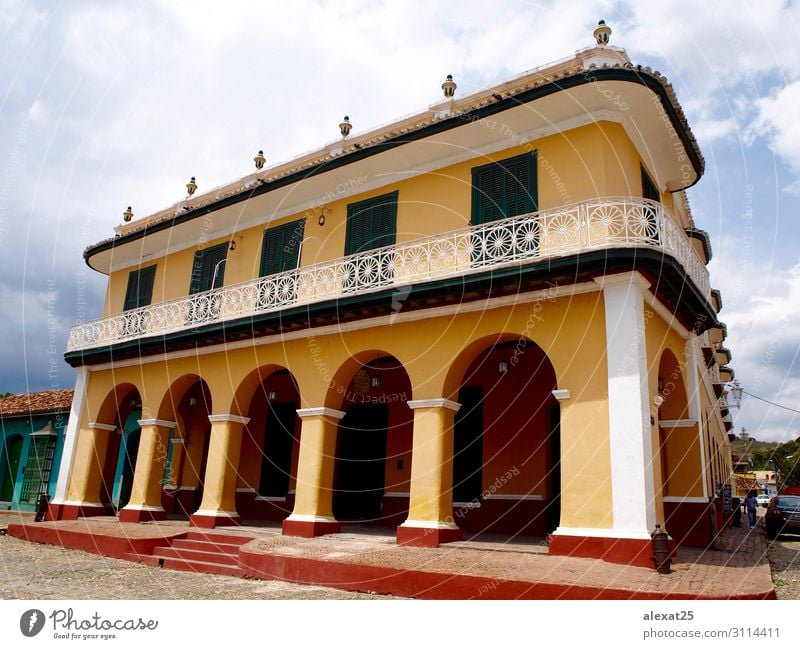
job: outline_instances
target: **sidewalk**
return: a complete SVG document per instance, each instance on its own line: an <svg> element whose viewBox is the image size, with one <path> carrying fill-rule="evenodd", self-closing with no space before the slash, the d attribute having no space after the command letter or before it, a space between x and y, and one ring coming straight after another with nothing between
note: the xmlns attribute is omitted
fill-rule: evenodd
<svg viewBox="0 0 800 649"><path fill-rule="evenodd" d="M652 569L614 564L592 559L549 556L543 541L534 539L504 543L491 539L453 543L432 549L397 545L390 530L350 527L341 533L310 539L282 536L278 526L217 528L212 533L250 539L239 548L238 561L246 577L278 580L358 591L428 599L775 599L767 556L767 546L762 529L730 528L718 539L719 550L680 549L673 563L671 574L663 575ZM10 523L7 533L20 538L122 558L150 555L155 547L167 545L189 533L188 523L179 521L142 524L120 523L111 516L45 523Z"/></svg>

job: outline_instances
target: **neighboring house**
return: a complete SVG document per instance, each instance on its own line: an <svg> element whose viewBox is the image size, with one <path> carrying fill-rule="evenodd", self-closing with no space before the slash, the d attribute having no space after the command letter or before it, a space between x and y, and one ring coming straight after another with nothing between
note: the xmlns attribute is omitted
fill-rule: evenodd
<svg viewBox="0 0 800 649"><path fill-rule="evenodd" d="M57 390L8 396L0 399L0 429L2 433L0 449L0 509L35 511L40 494L47 492L51 497L55 492L57 474L63 446L64 436L73 396L73 390Z"/></svg>
<svg viewBox="0 0 800 649"><path fill-rule="evenodd" d="M661 74L631 65L624 50L606 45L600 25L597 46L457 99L453 81L444 81L444 100L415 115L359 135L345 118L341 138L286 163L266 168L259 153L255 172L203 195L191 180L188 198L159 212L118 225L115 237L88 247L84 254L88 266L109 276L104 318L72 328L65 359L77 369L75 420L70 422L62 473L50 516L67 519L118 510L121 521L144 521L174 515L208 527L249 519L282 520L284 534L308 536L336 532L344 521L396 527L398 542L432 546L481 532L549 536L549 552L650 565L651 533L659 522L677 542L704 546L711 540L730 491L729 421L722 383L732 379L718 292L708 282L708 235L695 227L684 192L701 178L704 162L672 88Z"/></svg>

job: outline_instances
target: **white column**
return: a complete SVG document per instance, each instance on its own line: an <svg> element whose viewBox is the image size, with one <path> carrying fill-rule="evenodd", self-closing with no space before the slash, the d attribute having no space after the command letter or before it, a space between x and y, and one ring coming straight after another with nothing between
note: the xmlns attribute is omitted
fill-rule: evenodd
<svg viewBox="0 0 800 649"><path fill-rule="evenodd" d="M637 271L605 277L597 281L602 286L604 295L608 375L608 386L613 526L616 536L623 538L648 538L656 523L655 516L652 434L645 340L644 292L650 284Z"/></svg>
<svg viewBox="0 0 800 649"><path fill-rule="evenodd" d="M76 380L73 399L67 424L54 497L53 504L63 504L66 500L68 487L71 474L75 451L79 430L80 420L84 405L86 396L89 373L87 367L79 367L76 372Z"/></svg>

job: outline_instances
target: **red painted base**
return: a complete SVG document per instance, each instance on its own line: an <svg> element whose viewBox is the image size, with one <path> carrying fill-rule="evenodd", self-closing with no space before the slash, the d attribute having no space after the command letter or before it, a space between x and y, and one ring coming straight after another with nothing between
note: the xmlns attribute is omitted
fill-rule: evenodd
<svg viewBox="0 0 800 649"><path fill-rule="evenodd" d="M64 520L75 520L80 517L88 517L105 515L107 512L105 508L100 506L81 506L62 504L49 504L45 518L46 521Z"/></svg>
<svg viewBox="0 0 800 649"><path fill-rule="evenodd" d="M166 513L162 510L154 511L122 508L119 513L119 518L120 522L131 523L138 523L142 522L164 520L166 517Z"/></svg>
<svg viewBox="0 0 800 649"><path fill-rule="evenodd" d="M583 537L553 534L550 538L549 547L549 554L554 555L601 559L608 562L644 567L655 568L655 564L651 558L654 555L651 540L609 538L597 537Z"/></svg>
<svg viewBox="0 0 800 649"><path fill-rule="evenodd" d="M713 510L713 505L706 503L680 503L664 502L664 509L665 520L664 527L679 547L683 546L705 548L711 545L714 537L710 518L710 514Z"/></svg>
<svg viewBox="0 0 800 649"><path fill-rule="evenodd" d="M294 536L310 538L327 534L332 534L340 532L341 528L341 524L337 521L297 521L286 519L282 525L282 534L288 536Z"/></svg>
<svg viewBox="0 0 800 649"><path fill-rule="evenodd" d="M210 529L222 526L236 526L241 525L241 519L239 516L217 515L204 515L194 514L189 517L190 526L201 528Z"/></svg>
<svg viewBox="0 0 800 649"><path fill-rule="evenodd" d="M397 529L397 544L421 547L438 547L440 544L462 540L463 534L461 529L443 529L399 526Z"/></svg>

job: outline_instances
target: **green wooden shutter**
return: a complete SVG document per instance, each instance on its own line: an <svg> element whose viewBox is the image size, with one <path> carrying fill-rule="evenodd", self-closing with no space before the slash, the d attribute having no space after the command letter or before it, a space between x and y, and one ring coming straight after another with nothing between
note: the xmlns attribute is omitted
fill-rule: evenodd
<svg viewBox="0 0 800 649"><path fill-rule="evenodd" d="M226 258L228 247L227 242L216 246L195 252L190 287L190 294L201 292L221 287L224 282L225 263L219 263Z"/></svg>
<svg viewBox="0 0 800 649"><path fill-rule="evenodd" d="M265 276L295 269L299 264L299 254L303 237L305 221L302 219L285 225L265 230L263 236L260 275Z"/></svg>
<svg viewBox="0 0 800 649"><path fill-rule="evenodd" d="M473 184L472 199L472 224L476 225L493 221L503 218L529 213L538 210L536 170L536 153L533 152L472 169Z"/></svg>
<svg viewBox="0 0 800 649"><path fill-rule="evenodd" d="M345 254L348 255L394 244L396 240L396 226L398 191L349 205L348 210Z"/></svg>
<svg viewBox="0 0 800 649"><path fill-rule="evenodd" d="M136 271L132 271L129 275L123 310L126 311L149 305L152 300L152 295L156 266L154 265Z"/></svg>

